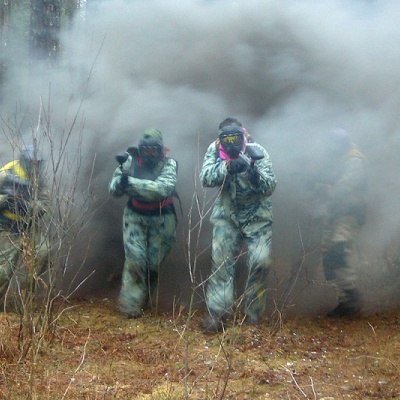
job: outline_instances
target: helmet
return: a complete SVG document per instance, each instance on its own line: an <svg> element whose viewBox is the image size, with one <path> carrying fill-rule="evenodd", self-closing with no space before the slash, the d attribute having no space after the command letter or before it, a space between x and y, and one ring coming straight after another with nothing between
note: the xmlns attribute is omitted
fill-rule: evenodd
<svg viewBox="0 0 400 400"><path fill-rule="evenodd" d="M242 150L244 145L244 131L242 127L235 125L229 125L221 128L219 132L219 139L222 147L227 154L232 157L237 157Z"/></svg>
<svg viewBox="0 0 400 400"><path fill-rule="evenodd" d="M32 145L27 145L21 150L20 157L20 161L33 162L39 162L44 160L43 156L39 150Z"/></svg>
<svg viewBox="0 0 400 400"><path fill-rule="evenodd" d="M142 160L144 165L150 168L152 168L157 165L159 161L163 159L164 155L164 149L162 135L160 131L156 129L152 128L144 131L140 140L138 147L138 152L139 156Z"/></svg>
<svg viewBox="0 0 400 400"><path fill-rule="evenodd" d="M233 117L226 117L219 125L219 129L221 129L226 126L233 125L239 126L241 127L243 126L241 122L237 119Z"/></svg>

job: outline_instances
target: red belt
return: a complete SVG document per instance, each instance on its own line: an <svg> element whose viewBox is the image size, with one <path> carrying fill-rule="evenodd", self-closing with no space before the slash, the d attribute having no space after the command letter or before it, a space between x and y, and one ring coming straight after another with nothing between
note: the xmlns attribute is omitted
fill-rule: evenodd
<svg viewBox="0 0 400 400"><path fill-rule="evenodd" d="M132 204L134 208L142 210L150 211L157 210L161 208L165 208L173 203L173 197L169 197L165 199L165 200L153 203L144 203L139 201L134 198L132 198Z"/></svg>

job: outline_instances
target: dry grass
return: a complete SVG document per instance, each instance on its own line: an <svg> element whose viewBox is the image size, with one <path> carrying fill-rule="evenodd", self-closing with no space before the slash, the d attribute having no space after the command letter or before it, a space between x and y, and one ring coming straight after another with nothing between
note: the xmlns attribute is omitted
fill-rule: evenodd
<svg viewBox="0 0 400 400"><path fill-rule="evenodd" d="M394 311L352 319L334 320L323 317L290 319L276 335L271 335L271 327L266 320L258 327L239 326L229 327L224 334L206 335L199 330L200 312L188 321L185 315L174 318L170 315L147 315L137 320L127 320L114 309L115 299L81 299L73 301L73 307L62 315L54 338L42 347L40 354L35 359L35 368L31 368L30 360L18 361L19 352L16 337L19 324L18 316L10 313L0 315L0 354L1 358L0 397L7 399L160 399L283 399L400 399L398 379L400 372L400 311Z"/></svg>

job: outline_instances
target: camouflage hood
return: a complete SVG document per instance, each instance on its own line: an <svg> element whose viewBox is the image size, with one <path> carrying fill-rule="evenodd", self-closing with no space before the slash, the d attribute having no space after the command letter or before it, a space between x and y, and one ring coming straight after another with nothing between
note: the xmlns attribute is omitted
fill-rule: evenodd
<svg viewBox="0 0 400 400"><path fill-rule="evenodd" d="M152 128L144 131L140 140L138 148L138 153L140 158L140 162L146 167L151 169L155 167L165 157L162 136L161 132L156 129Z"/></svg>
<svg viewBox="0 0 400 400"><path fill-rule="evenodd" d="M163 147L163 142L162 133L158 130L154 128L149 128L144 131L141 137L139 144L139 146L143 144L150 145L158 145L162 147Z"/></svg>

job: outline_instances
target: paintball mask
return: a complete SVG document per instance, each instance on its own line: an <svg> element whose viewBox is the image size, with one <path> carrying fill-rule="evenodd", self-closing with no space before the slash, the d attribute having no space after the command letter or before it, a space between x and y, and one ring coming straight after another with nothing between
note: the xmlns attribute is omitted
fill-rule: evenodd
<svg viewBox="0 0 400 400"><path fill-rule="evenodd" d="M242 127L231 125L222 128L219 132L219 139L222 147L227 154L232 157L237 157L243 149L244 143L244 132Z"/></svg>
<svg viewBox="0 0 400 400"><path fill-rule="evenodd" d="M159 161L163 159L164 155L164 149L162 139L161 132L155 129L150 129L144 132L142 139L139 141L138 152L139 156L142 160L143 164L147 167L152 168L157 165Z"/></svg>
<svg viewBox="0 0 400 400"><path fill-rule="evenodd" d="M40 151L32 145L29 145L24 148L21 151L19 159L21 165L29 176L32 177L34 173L39 173L42 164L44 159Z"/></svg>

